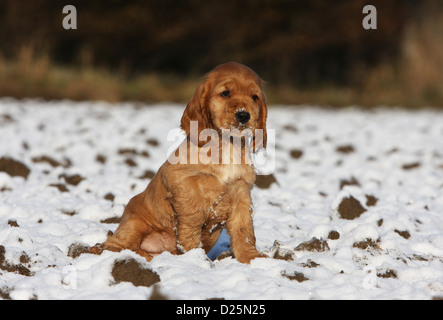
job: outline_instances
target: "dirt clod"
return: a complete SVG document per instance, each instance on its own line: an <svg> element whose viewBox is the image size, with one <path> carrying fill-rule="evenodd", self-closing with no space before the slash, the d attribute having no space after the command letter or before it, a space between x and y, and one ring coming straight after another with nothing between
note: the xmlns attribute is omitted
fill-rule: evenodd
<svg viewBox="0 0 443 320"><path fill-rule="evenodd" d="M151 139L147 139L146 142L149 145L155 147L159 146L161 144L154 138L149 138Z"/></svg>
<svg viewBox="0 0 443 320"><path fill-rule="evenodd" d="M126 165L128 165L130 167L136 167L137 165L137 164L133 159L129 158L128 157L125 161Z"/></svg>
<svg viewBox="0 0 443 320"><path fill-rule="evenodd" d="M290 152L290 154L291 158L296 159L298 159L302 157L303 153L303 151L298 149L292 149Z"/></svg>
<svg viewBox="0 0 443 320"><path fill-rule="evenodd" d="M100 154L98 154L95 159L98 162L102 164L105 164L107 160L107 159L104 155Z"/></svg>
<svg viewBox="0 0 443 320"><path fill-rule="evenodd" d="M137 178L144 180L145 179L151 179L155 176L155 172L151 170L146 170L142 175Z"/></svg>
<svg viewBox="0 0 443 320"><path fill-rule="evenodd" d="M149 157L149 153L146 151L142 151L140 152L134 149L130 148L123 148L118 150L118 154L123 155L137 155L145 157Z"/></svg>
<svg viewBox="0 0 443 320"><path fill-rule="evenodd" d="M315 262L310 259L309 259L305 262L307 263L303 263L302 266L308 268L315 268L321 265Z"/></svg>
<svg viewBox="0 0 443 320"><path fill-rule="evenodd" d="M415 169L421 166L421 163L419 162L416 162L412 163L408 163L403 165L402 168L404 170L410 170Z"/></svg>
<svg viewBox="0 0 443 320"><path fill-rule="evenodd" d="M59 183L55 183L57 184L51 184L48 186L53 187L54 187L58 189L59 191L63 193L64 192L69 192L68 187L67 189L66 185Z"/></svg>
<svg viewBox="0 0 443 320"><path fill-rule="evenodd" d="M11 289L5 286L6 287L1 287L0 290L0 298L6 300L11 300L10 294L11 290Z"/></svg>
<svg viewBox="0 0 443 320"><path fill-rule="evenodd" d="M354 248L358 248L363 250L370 249L380 249L379 244L380 241L378 240L374 241L373 239L368 238L362 241L356 242L353 245Z"/></svg>
<svg viewBox="0 0 443 320"><path fill-rule="evenodd" d="M108 200L112 202L114 201L115 197L112 193L107 193L104 197L104 199Z"/></svg>
<svg viewBox="0 0 443 320"><path fill-rule="evenodd" d="M351 153L355 151L355 148L351 145L341 145L343 146L339 146L336 148L336 152L339 153L343 154L347 154Z"/></svg>
<svg viewBox="0 0 443 320"><path fill-rule="evenodd" d="M155 284L154 286L150 297L149 300L169 300L168 296L167 296L161 292L160 288L158 284Z"/></svg>
<svg viewBox="0 0 443 320"><path fill-rule="evenodd" d="M330 249L326 240L320 239L319 239L315 237L311 239L311 240L303 242L297 246L294 250L297 251L305 251L318 252L322 252L326 251Z"/></svg>
<svg viewBox="0 0 443 320"><path fill-rule="evenodd" d="M101 220L100 219L100 223L111 224L117 224L121 222L121 217L117 217L118 216L109 218Z"/></svg>
<svg viewBox="0 0 443 320"><path fill-rule="evenodd" d="M328 239L333 240L338 240L340 237L340 233L334 230L333 230L331 231L330 231L328 235Z"/></svg>
<svg viewBox="0 0 443 320"><path fill-rule="evenodd" d="M410 234L408 231L402 231L395 229L394 232L395 232L401 236L406 239L409 239L411 235Z"/></svg>
<svg viewBox="0 0 443 320"><path fill-rule="evenodd" d="M343 199L338 208L338 212L343 219L352 220L357 218L367 210L361 205L359 201L352 196Z"/></svg>
<svg viewBox="0 0 443 320"><path fill-rule="evenodd" d="M76 186L82 181L86 179L78 174L70 175L65 174L61 174L59 177L59 178L63 178L66 182L68 184Z"/></svg>
<svg viewBox="0 0 443 320"><path fill-rule="evenodd" d="M353 177L350 178L352 179L346 180L344 179L340 181L340 190L344 188L346 186L360 186L360 184L358 180Z"/></svg>
<svg viewBox="0 0 443 320"><path fill-rule="evenodd" d="M52 158L48 156L44 155L45 156L33 157L32 160L35 163L47 163L53 167L56 167L61 166L60 162L59 162Z"/></svg>
<svg viewBox="0 0 443 320"><path fill-rule="evenodd" d="M5 270L3 271L15 273L25 276L32 276L33 274L29 269L21 264L19 264L15 265L8 262L5 257L6 250L4 246L0 245L0 270Z"/></svg>
<svg viewBox="0 0 443 320"><path fill-rule="evenodd" d="M90 253L90 248L88 245L76 242L69 246L67 257L76 258L82 254L86 253Z"/></svg>
<svg viewBox="0 0 443 320"><path fill-rule="evenodd" d="M390 278L397 279L397 271L396 271L392 269L389 269L382 273L377 272L377 277L382 278Z"/></svg>
<svg viewBox="0 0 443 320"><path fill-rule="evenodd" d="M288 278L290 280L295 280L299 282L301 282L309 280L309 278L305 277L303 273L299 272L293 272L290 274L289 274L285 272L281 274L283 275L281 276Z"/></svg>
<svg viewBox="0 0 443 320"><path fill-rule="evenodd" d="M377 204L378 200L375 196L370 195L366 195L366 200L367 198L366 205L367 206L375 206Z"/></svg>
<svg viewBox="0 0 443 320"><path fill-rule="evenodd" d="M154 271L144 268L139 262L132 258L124 260L119 260L115 261L112 271L112 275L114 279L115 283L126 282L131 282L135 286L144 286L149 287L154 284L161 281L159 277Z"/></svg>
<svg viewBox="0 0 443 320"><path fill-rule="evenodd" d="M6 157L2 157L1 159L0 157L0 172L4 172L11 176L12 177L19 176L25 178L26 180L30 172L30 170L27 166L20 162L11 158Z"/></svg>
<svg viewBox="0 0 443 320"><path fill-rule="evenodd" d="M289 261L293 261L293 255L291 251L282 249L283 248L278 248L274 254L273 258L275 259Z"/></svg>
<svg viewBox="0 0 443 320"><path fill-rule="evenodd" d="M16 220L14 219L9 219L8 221L8 225L10 225L12 227L19 227L19 226Z"/></svg>
<svg viewBox="0 0 443 320"><path fill-rule="evenodd" d="M278 183L276 179L273 174L269 175L257 175L255 184L261 189L268 189L274 183Z"/></svg>

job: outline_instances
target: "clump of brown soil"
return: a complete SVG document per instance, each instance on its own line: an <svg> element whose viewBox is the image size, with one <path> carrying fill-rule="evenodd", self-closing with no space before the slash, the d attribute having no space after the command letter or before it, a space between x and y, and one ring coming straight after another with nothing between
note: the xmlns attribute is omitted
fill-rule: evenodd
<svg viewBox="0 0 443 320"><path fill-rule="evenodd" d="M117 217L118 216L109 218L101 220L100 219L100 223L111 224L117 224L121 222L121 217Z"/></svg>
<svg viewBox="0 0 443 320"><path fill-rule="evenodd" d="M60 192L64 193L62 192L69 192L69 190L66 186L66 185L60 183L56 183L54 184L49 184L50 188L51 187L57 188Z"/></svg>
<svg viewBox="0 0 443 320"><path fill-rule="evenodd" d="M402 169L406 171L406 170L410 170L418 168L422 165L421 164L420 162L416 162L412 163L408 163L403 165L402 168Z"/></svg>
<svg viewBox="0 0 443 320"><path fill-rule="evenodd" d="M145 179L151 179L155 176L155 172L151 170L146 170L142 175L137 178L144 180Z"/></svg>
<svg viewBox="0 0 443 320"><path fill-rule="evenodd" d="M115 197L112 193L108 192L110 193L107 193L104 197L104 199L108 200L112 202L114 201Z"/></svg>
<svg viewBox="0 0 443 320"><path fill-rule="evenodd" d="M293 261L293 256L292 252L280 249L274 253L274 254L273 258L275 259L289 261Z"/></svg>
<svg viewBox="0 0 443 320"><path fill-rule="evenodd" d="M148 152L146 151L144 151L140 152L132 148L121 148L123 149L119 149L118 152L119 155L137 155L141 156L146 157L146 158L150 156Z"/></svg>
<svg viewBox="0 0 443 320"><path fill-rule="evenodd" d="M90 253L90 246L77 242L71 244L68 250L68 254L67 255L72 258L76 258L82 254L86 253Z"/></svg>
<svg viewBox="0 0 443 320"><path fill-rule="evenodd" d="M367 198L366 205L367 206L375 206L377 204L378 200L375 196L370 195L366 195L366 200Z"/></svg>
<svg viewBox="0 0 443 320"><path fill-rule="evenodd" d="M299 282L303 282L304 281L309 280L309 278L305 277L303 273L298 272L294 272L290 274L283 272L282 275L290 280L295 280Z"/></svg>
<svg viewBox="0 0 443 320"><path fill-rule="evenodd" d="M330 231L328 235L328 239L333 240L338 240L340 237L340 233L334 230L333 230L331 231Z"/></svg>
<svg viewBox="0 0 443 320"><path fill-rule="evenodd" d="M59 177L59 178L63 178L66 182L68 184L76 186L82 181L86 179L78 174L70 175L65 174L61 174Z"/></svg>
<svg viewBox="0 0 443 320"><path fill-rule="evenodd" d="M63 209L62 208L61 213L69 216L73 216L78 213L74 210L71 210Z"/></svg>
<svg viewBox="0 0 443 320"><path fill-rule="evenodd" d="M309 268L315 268L321 265L315 262L310 259L309 259L305 262L307 263L304 263L300 264L304 267Z"/></svg>
<svg viewBox="0 0 443 320"><path fill-rule="evenodd" d="M275 240L272 249L274 252L273 258L275 259L288 261L292 261L295 259L292 257L293 253L291 250L289 250L285 249L281 247L282 245L281 241Z"/></svg>
<svg viewBox="0 0 443 320"><path fill-rule="evenodd" d="M368 238L362 241L356 242L353 245L354 248L358 248L363 250L370 249L375 249L377 250L381 248L379 246L380 240L373 241L375 240Z"/></svg>
<svg viewBox="0 0 443 320"><path fill-rule="evenodd" d="M8 225L10 225L12 227L19 227L19 226L16 220L14 219L9 219L8 221Z"/></svg>
<svg viewBox="0 0 443 320"><path fill-rule="evenodd" d="M116 260L111 273L114 279L115 283L126 282L131 282L135 286L146 286L148 287L158 282L160 282L160 278L154 271L147 269L134 259L132 258L122 260Z"/></svg>
<svg viewBox="0 0 443 320"><path fill-rule="evenodd" d="M0 290L0 298L6 300L11 300L10 294L11 290L11 289L5 286L6 287L1 287Z"/></svg>
<svg viewBox="0 0 443 320"><path fill-rule="evenodd" d="M12 177L19 176L25 178L26 180L30 172L30 170L27 166L22 163L11 158L6 157L2 157L1 159L0 157L0 172L4 172L6 173Z"/></svg>
<svg viewBox="0 0 443 320"><path fill-rule="evenodd" d="M8 262L5 257L6 250L4 246L0 245L0 270L3 270L7 272L11 272L26 276L32 276L33 274L29 269L21 264L19 264L15 265ZM24 252L20 258L20 262L23 263L27 263L30 261L26 254Z"/></svg>
<svg viewBox="0 0 443 320"><path fill-rule="evenodd" d="M352 145L342 145L337 147L336 150L337 153L346 154L354 153L355 149Z"/></svg>
<svg viewBox="0 0 443 320"><path fill-rule="evenodd" d="M4 121L6 123L10 123L15 122L15 119L9 114L2 114L1 116L0 114L0 119Z"/></svg>
<svg viewBox="0 0 443 320"><path fill-rule="evenodd" d="M289 261L293 261L293 252L289 250L281 248L281 243L277 240L275 240L274 243L273 247L275 250L273 257L275 259Z"/></svg>
<svg viewBox="0 0 443 320"><path fill-rule="evenodd" d="M297 246L294 250L297 251L305 251L318 252L322 252L326 251L330 249L326 240L320 239L319 239L315 237L311 239L311 240L303 242Z"/></svg>
<svg viewBox="0 0 443 320"><path fill-rule="evenodd" d="M38 157L33 157L32 160L35 163L47 163L53 167L57 167L61 165L59 162L52 158L48 156L40 156Z"/></svg>
<svg viewBox="0 0 443 320"><path fill-rule="evenodd" d="M340 204L338 208L338 212L343 219L352 220L357 218L367 210L361 205L359 201L352 196L343 199Z"/></svg>
<svg viewBox="0 0 443 320"><path fill-rule="evenodd" d="M149 138L151 139L147 139L146 142L149 145L155 147L159 146L161 144L154 138Z"/></svg>
<svg viewBox="0 0 443 320"><path fill-rule="evenodd" d="M256 176L256 180L255 184L258 185L256 186L262 189L268 189L274 183L278 183L276 179L273 174L269 175L258 175Z"/></svg>
<svg viewBox="0 0 443 320"><path fill-rule="evenodd" d="M130 167L137 167L137 163L132 159L131 158L127 158L125 161L126 165L128 165Z"/></svg>
<svg viewBox="0 0 443 320"><path fill-rule="evenodd" d="M411 235L410 234L408 231L400 231L396 229L393 231L395 232L401 236L406 239L409 239Z"/></svg>
<svg viewBox="0 0 443 320"><path fill-rule="evenodd" d="M290 154L291 158L296 159L298 159L302 157L303 153L303 151L298 149L292 149L290 152Z"/></svg>
<svg viewBox="0 0 443 320"><path fill-rule="evenodd" d="M287 131L294 132L292 133L297 133L299 130L292 124L288 124L284 126L283 129Z"/></svg>
<svg viewBox="0 0 443 320"><path fill-rule="evenodd" d="M346 186L360 186L360 184L358 180L354 177L350 177L352 178L348 180L342 179L344 180L340 180L340 190L344 188Z"/></svg>
<svg viewBox="0 0 443 320"><path fill-rule="evenodd" d="M169 300L168 296L167 296L161 292L161 291L158 284L155 284L154 286L150 297L149 300Z"/></svg>
<svg viewBox="0 0 443 320"><path fill-rule="evenodd" d="M104 155L100 154L98 154L95 159L98 162L102 164L106 163L107 159Z"/></svg>
<svg viewBox="0 0 443 320"><path fill-rule="evenodd" d="M390 278L397 279L397 271L396 271L392 269L388 269L383 273L377 273L377 277L382 278Z"/></svg>

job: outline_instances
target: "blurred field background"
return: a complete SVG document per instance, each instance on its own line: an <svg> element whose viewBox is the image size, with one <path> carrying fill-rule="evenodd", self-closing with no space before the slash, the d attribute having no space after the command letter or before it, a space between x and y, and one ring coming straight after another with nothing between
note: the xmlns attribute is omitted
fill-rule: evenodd
<svg viewBox="0 0 443 320"><path fill-rule="evenodd" d="M266 90L270 104L300 104L304 103L334 106L357 105L365 106L398 105L413 108L426 106L443 107L443 0L354 0L342 1L298 0L247 0L243 1L173 0L74 0L66 1L36 0L30 1L0 0L0 96L10 96L18 98L35 97L54 99L157 102L161 101L182 102L189 100L202 76L218 64L233 60L244 63L254 69L266 82ZM363 8L367 3L377 7L377 30L365 30L362 26ZM66 30L62 27L63 7L68 4L77 7L77 30Z"/></svg>

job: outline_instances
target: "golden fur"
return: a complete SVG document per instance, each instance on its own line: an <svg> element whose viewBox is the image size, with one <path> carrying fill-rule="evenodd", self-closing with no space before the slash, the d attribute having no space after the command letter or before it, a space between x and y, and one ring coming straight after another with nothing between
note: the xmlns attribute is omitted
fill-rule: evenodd
<svg viewBox="0 0 443 320"><path fill-rule="evenodd" d="M149 261L155 255L164 251L179 254L201 246L207 253L214 246L224 226L231 238L231 248L237 260L246 264L255 258L265 256L256 250L252 218L251 190L255 181L254 168L245 162L247 151L240 164L226 163L203 163L199 160L198 164L165 162L144 191L131 199L126 207L117 231L101 245L93 248L92 252L97 253L103 249L114 251L125 249L133 250L144 257ZM190 132L190 121L197 121L199 133L204 129L213 129L220 133L225 129L263 129L263 136L260 140L254 136L254 150L257 146L266 147L266 124L267 110L261 79L250 69L243 65L231 62L217 67L207 75L188 104L181 119L181 128L187 133L187 138L184 142L188 151L186 156L189 161L191 148L207 152L204 141L191 141ZM236 113L240 110L250 113L250 118L245 125L236 119ZM209 153L222 150L220 141L215 149L211 149ZM241 143L241 148L245 149L245 144ZM236 147L230 142L231 149Z"/></svg>

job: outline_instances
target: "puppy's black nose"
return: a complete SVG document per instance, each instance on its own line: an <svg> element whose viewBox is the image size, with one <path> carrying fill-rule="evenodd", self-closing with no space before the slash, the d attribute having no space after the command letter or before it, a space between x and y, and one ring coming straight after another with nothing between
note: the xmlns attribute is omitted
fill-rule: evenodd
<svg viewBox="0 0 443 320"><path fill-rule="evenodd" d="M245 111L238 111L235 115L236 119L241 123L243 124L248 122L250 119L250 113Z"/></svg>

